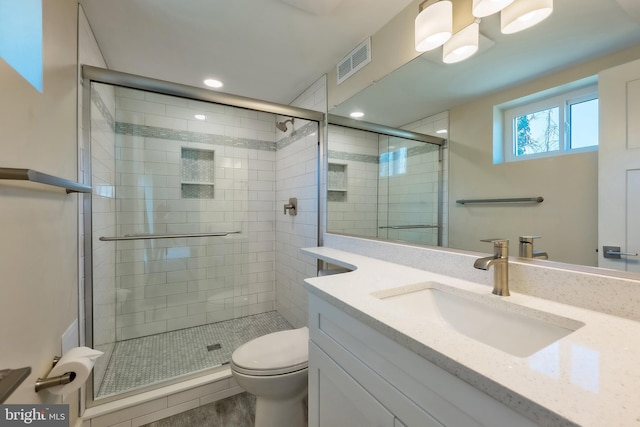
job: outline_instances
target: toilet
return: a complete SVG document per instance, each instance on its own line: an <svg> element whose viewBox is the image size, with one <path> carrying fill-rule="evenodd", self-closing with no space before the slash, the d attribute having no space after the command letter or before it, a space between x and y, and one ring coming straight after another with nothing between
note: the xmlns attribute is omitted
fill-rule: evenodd
<svg viewBox="0 0 640 427"><path fill-rule="evenodd" d="M241 388L256 396L256 406L255 427L303 427L307 425L305 403L307 392L308 364L308 345L309 333L307 327L297 329L282 331L265 335L243 344L232 353L230 366L233 376Z"/></svg>

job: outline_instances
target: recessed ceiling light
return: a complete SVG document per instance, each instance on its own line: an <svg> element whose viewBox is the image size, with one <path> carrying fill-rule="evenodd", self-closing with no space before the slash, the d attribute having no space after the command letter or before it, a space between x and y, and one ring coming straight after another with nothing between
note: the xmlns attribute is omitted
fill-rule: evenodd
<svg viewBox="0 0 640 427"><path fill-rule="evenodd" d="M219 88L223 86L223 83L218 80L214 79L205 79L204 82L204 84L210 87L215 88Z"/></svg>
<svg viewBox="0 0 640 427"><path fill-rule="evenodd" d="M350 113L350 116L353 118L360 118L364 116L364 113L362 112L357 111L355 112Z"/></svg>
<svg viewBox="0 0 640 427"><path fill-rule="evenodd" d="M447 129L440 129L435 132L438 134L444 134L448 133Z"/></svg>
<svg viewBox="0 0 640 427"><path fill-rule="evenodd" d="M206 115L202 114L196 114L194 117L198 120L206 120Z"/></svg>

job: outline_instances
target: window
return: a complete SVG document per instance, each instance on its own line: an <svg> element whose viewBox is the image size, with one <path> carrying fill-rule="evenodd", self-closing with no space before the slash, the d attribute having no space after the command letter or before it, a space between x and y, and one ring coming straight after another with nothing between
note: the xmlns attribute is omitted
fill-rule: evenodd
<svg viewBox="0 0 640 427"><path fill-rule="evenodd" d="M43 89L42 6L42 0L22 0L18 1L6 0L0 0L0 57L12 67L41 93Z"/></svg>
<svg viewBox="0 0 640 427"><path fill-rule="evenodd" d="M598 145L598 100L597 89L594 85L586 88L543 98L538 96L536 100L532 101L530 96L525 103L514 101L517 105L499 109L503 115L504 136L503 151L504 161L514 161L552 156L578 152L596 150Z"/></svg>

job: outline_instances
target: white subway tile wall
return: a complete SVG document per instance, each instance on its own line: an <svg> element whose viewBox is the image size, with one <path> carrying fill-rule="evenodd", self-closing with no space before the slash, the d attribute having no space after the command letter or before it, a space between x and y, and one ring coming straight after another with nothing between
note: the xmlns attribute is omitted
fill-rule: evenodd
<svg viewBox="0 0 640 427"><path fill-rule="evenodd" d="M409 124L403 126L404 129L439 137L448 140L449 136L448 132L449 128L449 112L446 111L435 115L430 116ZM442 233L442 238L441 245L448 248L448 229L449 223L448 219L449 205L449 183L448 179L449 173L449 144L447 140L442 153L442 160L441 164L442 170L442 216L440 225Z"/></svg>
<svg viewBox="0 0 640 427"><path fill-rule="evenodd" d="M378 134L333 125L329 125L328 135L329 141L328 163L345 166L345 175L342 179L346 184L345 191L331 191L331 185L329 181L327 204L328 208L327 223L328 231L354 234L365 237L377 237L378 218L376 213L377 205L379 163L378 144Z"/></svg>
<svg viewBox="0 0 640 427"><path fill-rule="evenodd" d="M379 226L404 226L410 228L402 229L395 229L389 228L379 229L378 237L429 245L438 245L438 228L420 228L420 226L438 226L438 210L439 152L437 146L426 144L419 142L390 137L388 144L384 150L394 153L398 159L381 158L380 168L387 173L381 173L379 185L380 190L378 206L379 212ZM403 154L398 157L397 153Z"/></svg>
<svg viewBox="0 0 640 427"><path fill-rule="evenodd" d="M92 184L94 191L92 196L93 270L93 346L109 354L116 339L116 256L113 243L99 241L99 236L113 236L116 232L116 205L115 196L116 174L115 149L115 91L112 86L93 83L91 90L91 140Z"/></svg>
<svg viewBox="0 0 640 427"><path fill-rule="evenodd" d="M317 124L296 119L294 128L298 134L291 136L292 132L283 133L278 131L278 149L276 153L276 240L276 298L278 312L295 327L308 326L308 309L307 294L304 288L304 279L317 276L317 264L314 258L301 254L300 248L318 246L318 182L319 130ZM326 113L326 76L322 76L290 105ZM284 215L283 207L290 197L298 197L298 214L294 216Z"/></svg>

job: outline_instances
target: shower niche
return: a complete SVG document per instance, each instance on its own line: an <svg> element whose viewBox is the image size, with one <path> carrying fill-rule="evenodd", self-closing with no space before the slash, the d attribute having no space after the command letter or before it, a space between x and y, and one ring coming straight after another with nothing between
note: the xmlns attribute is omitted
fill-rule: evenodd
<svg viewBox="0 0 640 427"><path fill-rule="evenodd" d="M342 202L346 201L347 191L347 165L333 162L329 162L328 167L328 200L333 201Z"/></svg>
<svg viewBox="0 0 640 427"><path fill-rule="evenodd" d="M214 199L214 179L215 175L214 150L195 149L186 147L181 147L181 197L184 199Z"/></svg>

